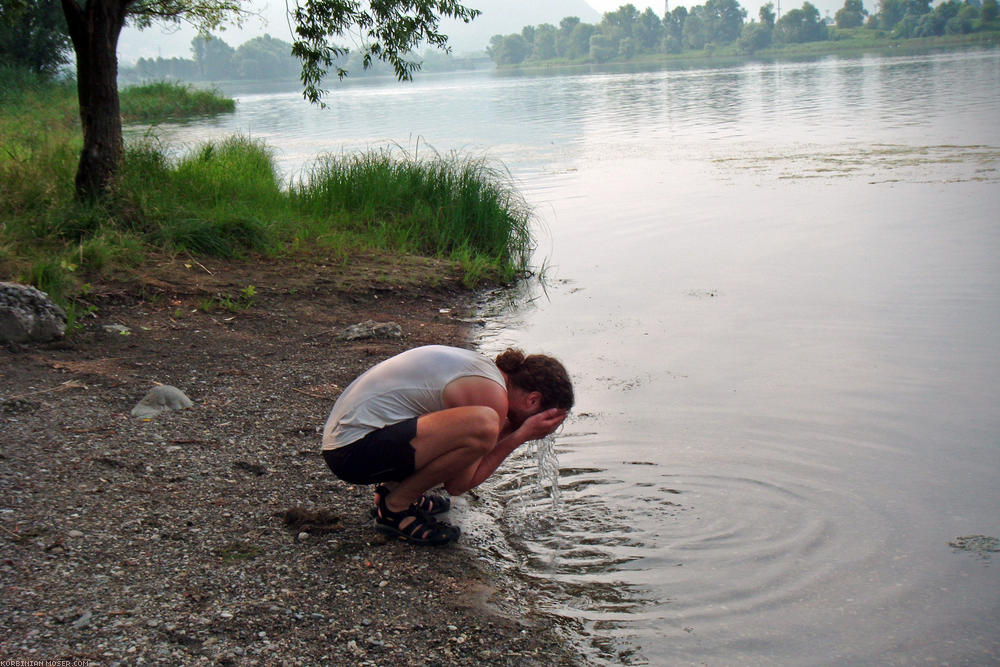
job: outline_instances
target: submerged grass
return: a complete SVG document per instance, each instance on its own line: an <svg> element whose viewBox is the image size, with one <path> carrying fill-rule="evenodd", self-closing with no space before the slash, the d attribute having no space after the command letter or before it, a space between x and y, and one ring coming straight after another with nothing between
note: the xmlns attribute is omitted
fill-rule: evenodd
<svg viewBox="0 0 1000 667"><path fill-rule="evenodd" d="M283 183L270 147L242 135L205 143L177 159L150 134L129 144L112 193L97 203L80 203L74 199L73 180L81 144L73 85L35 79L0 69L0 101L4 109L0 129L0 278L30 282L67 305L93 275L132 268L161 252L240 258L259 253L275 256L319 247L334 257L345 258L357 250L374 249L450 259L464 271L466 282L473 285L485 278L508 281L525 268L531 244L528 209L505 173L480 161L454 156L419 160L385 151L318 160L309 173L293 184Z"/></svg>

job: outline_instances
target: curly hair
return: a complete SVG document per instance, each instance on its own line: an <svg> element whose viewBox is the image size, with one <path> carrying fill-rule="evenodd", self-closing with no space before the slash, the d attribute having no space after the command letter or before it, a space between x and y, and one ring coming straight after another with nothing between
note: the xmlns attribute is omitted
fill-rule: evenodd
<svg viewBox="0 0 1000 667"><path fill-rule="evenodd" d="M498 368L505 373L516 386L529 392L538 391L542 396L541 406L543 410L555 407L565 410L572 408L574 401L573 387L565 367L557 360L549 356L538 354L526 355L519 349L509 348L496 357L495 362Z"/></svg>

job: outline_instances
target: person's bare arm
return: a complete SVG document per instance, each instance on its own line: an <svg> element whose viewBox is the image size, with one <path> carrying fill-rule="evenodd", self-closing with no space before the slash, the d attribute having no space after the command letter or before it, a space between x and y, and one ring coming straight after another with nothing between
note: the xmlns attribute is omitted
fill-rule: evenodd
<svg viewBox="0 0 1000 667"><path fill-rule="evenodd" d="M479 405L493 408L501 421L500 437L495 447L476 464L472 465L445 485L446 490L453 495L458 495L477 486L487 479L516 448L527 441L541 438L553 432L567 416L564 410L552 409L532 416L516 429L512 429L507 419L507 397L505 389L493 381L479 377L465 377L452 382L445 388L444 399L446 407L458 407L468 405Z"/></svg>
<svg viewBox="0 0 1000 667"><path fill-rule="evenodd" d="M526 442L543 438L555 431L568 415L565 411L557 408L553 408L529 417L521 426L502 437L492 451L482 458L472 478L469 488L474 488L486 480L513 451Z"/></svg>

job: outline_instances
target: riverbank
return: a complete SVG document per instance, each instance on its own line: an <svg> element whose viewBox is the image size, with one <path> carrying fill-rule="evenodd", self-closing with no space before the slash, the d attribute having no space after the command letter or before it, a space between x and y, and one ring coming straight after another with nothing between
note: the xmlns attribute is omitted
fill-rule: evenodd
<svg viewBox="0 0 1000 667"><path fill-rule="evenodd" d="M159 259L127 281L96 282L87 298L97 309L70 338L55 344L0 352L0 418L4 435L0 448L0 570L5 585L0 613L0 655L5 659L78 659L94 664L491 665L572 664L582 663L541 618L525 612L531 597L511 593L484 564L470 539L442 549L417 548L378 536L368 522L370 490L342 484L329 473L319 455L319 430L340 389L365 368L406 348L429 343L467 344L473 301L450 262L370 252L333 265L317 257L288 260ZM174 384L194 400L194 407L143 421L128 412L155 383ZM398 323L402 338L342 340L342 328L367 320ZM450 519L461 524L463 508L476 500L459 498Z"/></svg>
<svg viewBox="0 0 1000 667"><path fill-rule="evenodd" d="M422 158L386 148L357 154L319 155L304 172L289 178L279 172L273 147L241 134L207 140L178 154L151 132L128 143L109 192L93 202L78 199L74 185L82 142L73 86L10 67L0 67L0 103L7 111L0 120L0 220L0 279L29 283L46 292L68 311L71 330L84 309L92 282L143 266L161 253L234 258L255 254L270 257L293 257L318 250L342 263L359 253L388 253L436 257L461 267L467 287L507 282L524 273L533 242L530 229L531 212L505 170L482 159L453 153ZM233 101L183 85L155 84L122 91L122 104L130 119L182 117L233 107Z"/></svg>

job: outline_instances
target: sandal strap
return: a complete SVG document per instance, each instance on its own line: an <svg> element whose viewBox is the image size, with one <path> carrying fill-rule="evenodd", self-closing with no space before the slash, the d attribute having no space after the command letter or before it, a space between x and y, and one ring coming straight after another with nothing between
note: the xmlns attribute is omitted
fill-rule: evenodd
<svg viewBox="0 0 1000 667"><path fill-rule="evenodd" d="M416 503L419 508L432 515L446 512L450 509L451 503L448 497L437 494L425 493L418 499Z"/></svg>
<svg viewBox="0 0 1000 667"><path fill-rule="evenodd" d="M431 515L441 514L450 510L451 504L450 498L445 495L430 493L426 493L421 495L415 503L417 507ZM375 493L383 498L392 492L385 484L380 484L376 486Z"/></svg>
<svg viewBox="0 0 1000 667"><path fill-rule="evenodd" d="M388 509L385 503L385 495L381 495L376 520L376 526L380 531L395 535L401 539L419 544L441 545L456 540L460 532L458 528L438 521L419 508L413 505L400 512L394 512ZM400 525L407 519L412 517L411 521L404 526Z"/></svg>

